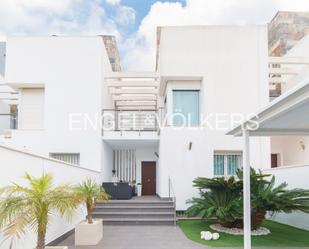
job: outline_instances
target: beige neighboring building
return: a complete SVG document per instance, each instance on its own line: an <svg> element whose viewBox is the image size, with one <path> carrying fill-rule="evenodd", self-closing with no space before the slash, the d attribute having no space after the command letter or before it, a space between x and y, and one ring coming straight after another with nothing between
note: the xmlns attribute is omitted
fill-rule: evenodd
<svg viewBox="0 0 309 249"><path fill-rule="evenodd" d="M268 32L269 56L282 56L286 54L295 44L307 34L309 33L309 12L297 12L279 11L271 21L268 25Z"/></svg>
<svg viewBox="0 0 309 249"><path fill-rule="evenodd" d="M102 35L103 40L106 48L110 63L114 72L119 72L121 71L120 58L116 40L115 36L109 35Z"/></svg>
<svg viewBox="0 0 309 249"><path fill-rule="evenodd" d="M299 12L279 11L274 17L268 25L268 48L270 56L282 57L299 41L306 35L309 33L309 12ZM281 95L283 91L282 90L282 82L277 83L270 83L270 98L273 99ZM279 65L272 65L275 67L279 67Z"/></svg>

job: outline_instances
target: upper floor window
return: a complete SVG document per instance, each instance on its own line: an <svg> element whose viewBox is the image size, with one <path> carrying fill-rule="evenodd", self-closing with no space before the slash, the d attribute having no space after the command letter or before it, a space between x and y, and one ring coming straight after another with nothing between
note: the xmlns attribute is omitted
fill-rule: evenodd
<svg viewBox="0 0 309 249"><path fill-rule="evenodd" d="M236 175L236 173L237 169L242 167L242 153L240 152L215 152L214 155L214 160L213 164L214 176L227 176Z"/></svg>
<svg viewBox="0 0 309 249"><path fill-rule="evenodd" d="M45 93L44 88L25 88L21 90L20 102L19 105L20 115L19 124L19 128L23 130L42 130L44 127L44 104L45 100L44 99Z"/></svg>
<svg viewBox="0 0 309 249"><path fill-rule="evenodd" d="M178 126L198 126L200 122L199 113L199 102L200 104L199 97L199 90L173 90L173 125Z"/></svg>

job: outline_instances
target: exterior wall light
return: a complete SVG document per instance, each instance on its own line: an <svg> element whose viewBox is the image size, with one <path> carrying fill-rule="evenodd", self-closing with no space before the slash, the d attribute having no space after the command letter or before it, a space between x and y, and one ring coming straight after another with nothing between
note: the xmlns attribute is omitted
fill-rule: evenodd
<svg viewBox="0 0 309 249"><path fill-rule="evenodd" d="M193 149L192 148L192 142L189 142L189 150Z"/></svg>
<svg viewBox="0 0 309 249"><path fill-rule="evenodd" d="M299 142L302 149L303 150L305 150L306 147L303 141L301 141Z"/></svg>

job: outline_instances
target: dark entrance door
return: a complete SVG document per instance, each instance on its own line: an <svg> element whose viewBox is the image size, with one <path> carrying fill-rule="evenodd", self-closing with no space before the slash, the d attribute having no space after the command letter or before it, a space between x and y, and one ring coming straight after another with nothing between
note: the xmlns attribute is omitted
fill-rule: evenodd
<svg viewBox="0 0 309 249"><path fill-rule="evenodd" d="M156 195L156 162L142 162L142 195Z"/></svg>
<svg viewBox="0 0 309 249"><path fill-rule="evenodd" d="M271 154L271 168L274 168L278 167L278 154Z"/></svg>

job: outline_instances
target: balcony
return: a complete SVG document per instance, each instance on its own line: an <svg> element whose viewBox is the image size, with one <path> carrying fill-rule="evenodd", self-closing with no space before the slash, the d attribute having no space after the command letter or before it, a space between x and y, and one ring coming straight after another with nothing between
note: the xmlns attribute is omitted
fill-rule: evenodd
<svg viewBox="0 0 309 249"><path fill-rule="evenodd" d="M121 137L125 134L131 133L131 136L135 132L139 137L143 134L147 136L146 133L151 134L155 134L157 137L160 127L161 113L161 109L156 110L102 110L102 135L105 136L111 132L117 132Z"/></svg>
<svg viewBox="0 0 309 249"><path fill-rule="evenodd" d="M111 97L114 109L104 109L102 113L103 117L103 137L105 137L112 132L113 134L122 138L136 136L143 137L152 136L153 138L158 136L159 125L158 96L158 86L159 88L158 75L156 72L115 72L106 76L104 80L104 84Z"/></svg>

